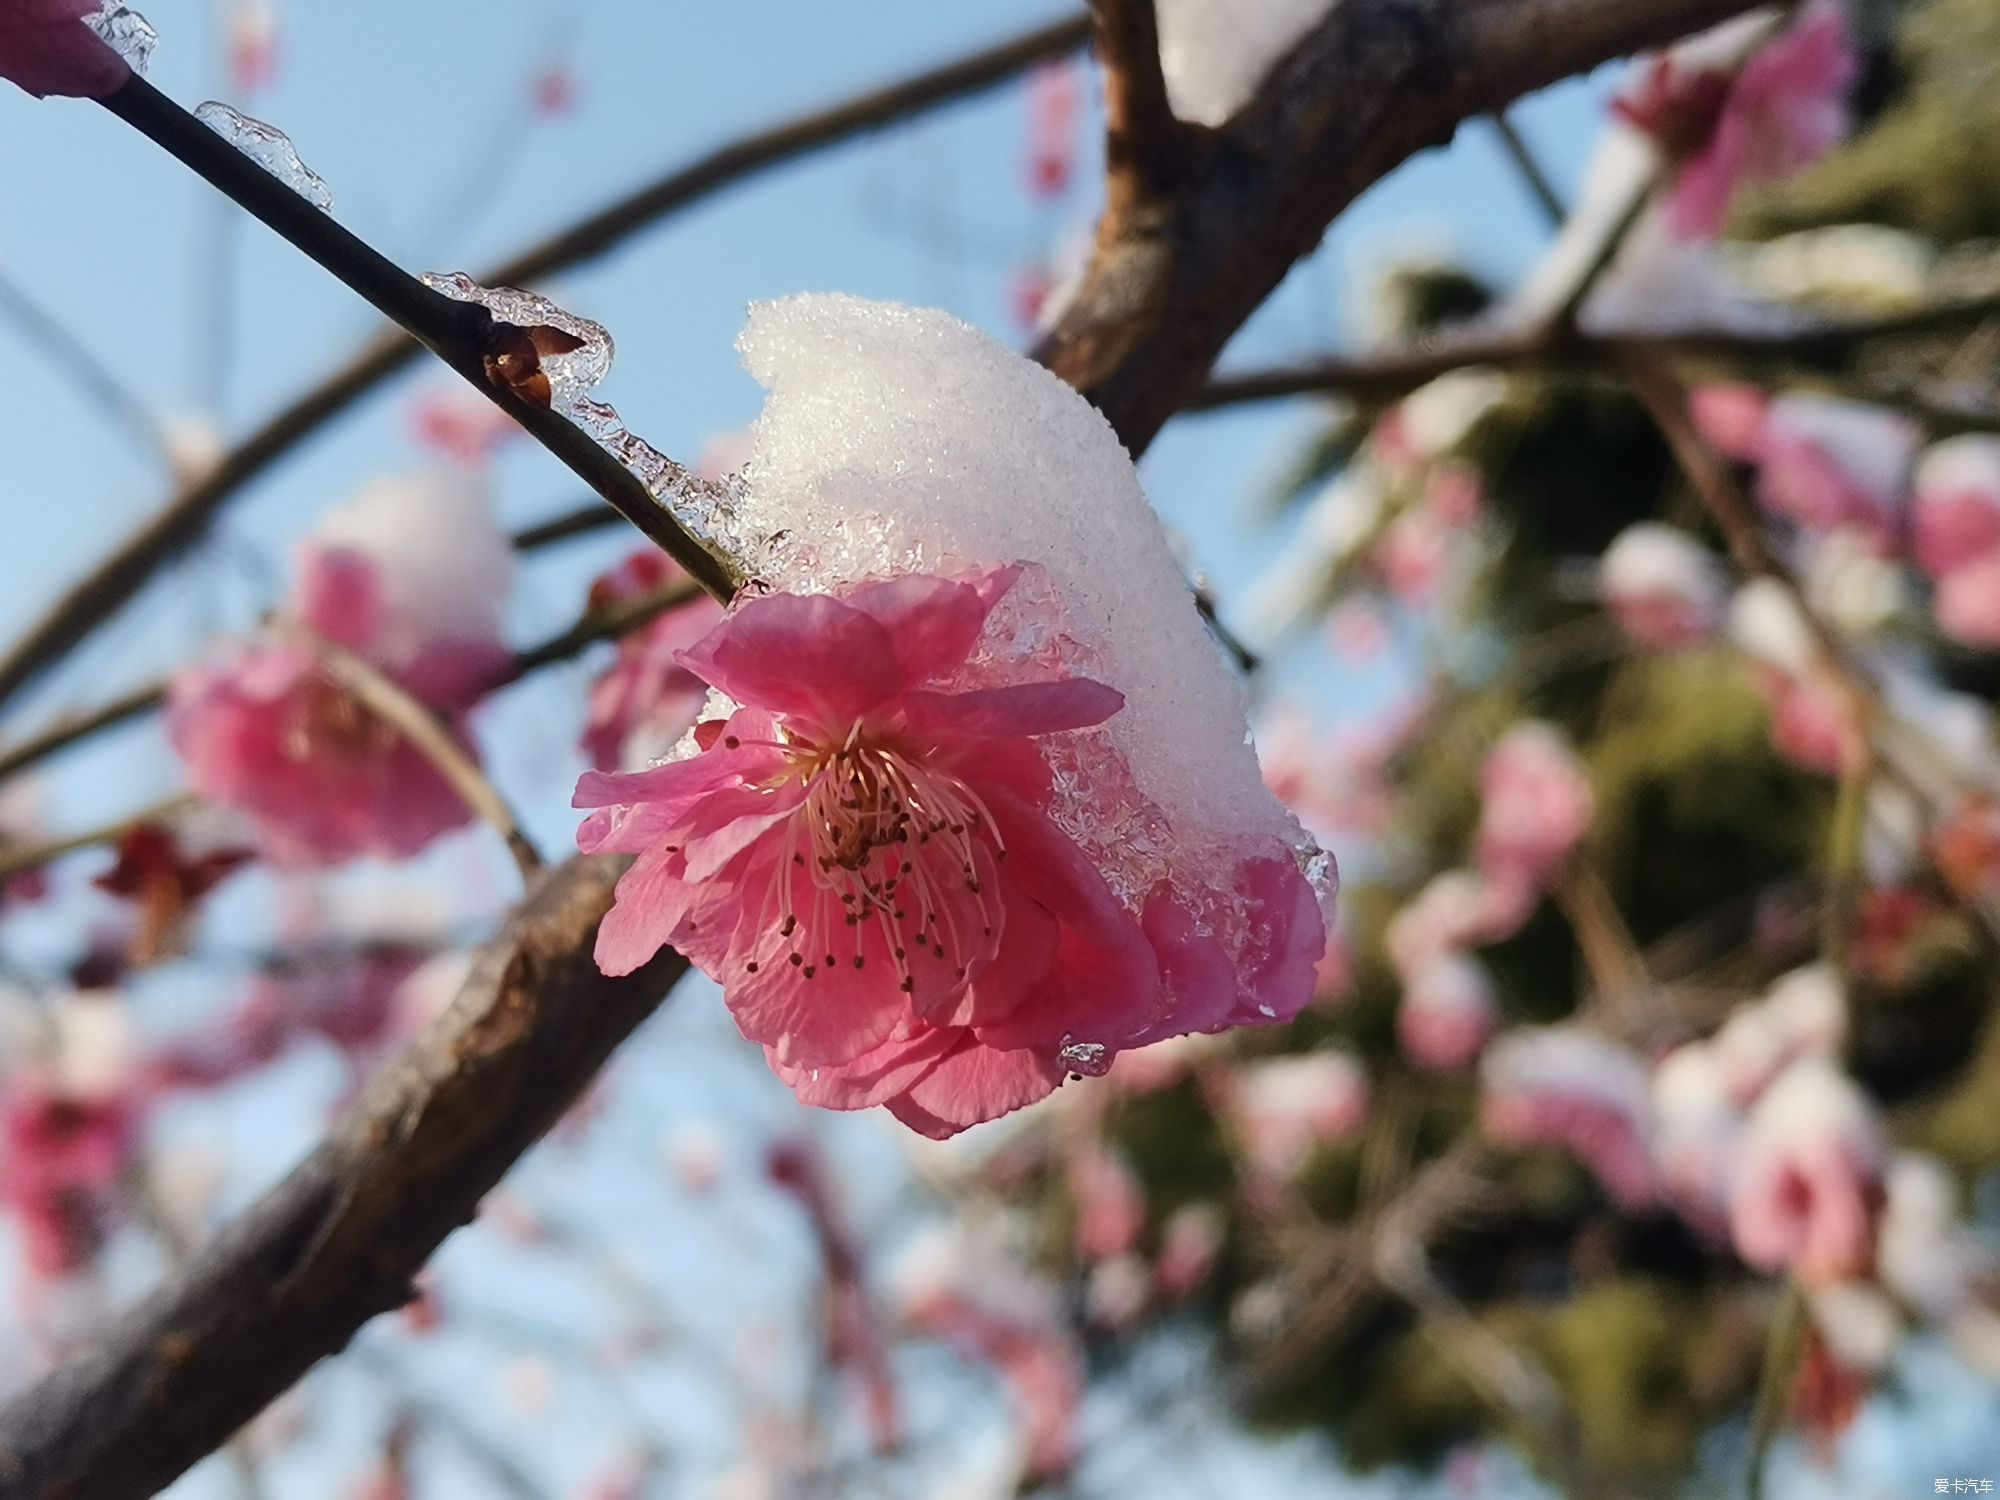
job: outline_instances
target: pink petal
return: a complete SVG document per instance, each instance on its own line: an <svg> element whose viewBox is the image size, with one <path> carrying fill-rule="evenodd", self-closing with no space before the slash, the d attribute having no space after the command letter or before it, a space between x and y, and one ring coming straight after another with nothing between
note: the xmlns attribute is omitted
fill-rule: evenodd
<svg viewBox="0 0 2000 1500"><path fill-rule="evenodd" d="M803 1069L783 1063L770 1048L765 1051L773 1072L808 1106L844 1110L857 1110L878 1106L913 1087L960 1040L951 1029L930 1026L913 1038L894 1037L861 1056L839 1065Z"/></svg>
<svg viewBox="0 0 2000 1500"><path fill-rule="evenodd" d="M894 640L882 624L867 614L827 596L776 594L749 599L733 608L716 628L676 658L682 665L739 702L778 713L804 715L829 728L841 727L892 697L902 685Z"/></svg>
<svg viewBox="0 0 2000 1500"><path fill-rule="evenodd" d="M365 654L383 630L386 620L379 568L373 559L352 548L309 543L302 547L295 605L300 619L312 630L329 641Z"/></svg>
<svg viewBox="0 0 2000 1500"><path fill-rule="evenodd" d="M0 75L37 97L62 96L102 98L118 90L130 75L130 68L118 54L83 23L83 17L102 8L97 0L6 0L0 7Z"/></svg>
<svg viewBox="0 0 2000 1500"><path fill-rule="evenodd" d="M903 1123L932 1139L947 1139L970 1126L1003 1116L1052 1094L1064 1077L1060 1064L1026 1050L1001 1051L982 1045L968 1037L904 1094L886 1101L888 1109Z"/></svg>
<svg viewBox="0 0 2000 1500"><path fill-rule="evenodd" d="M917 732L935 731L986 738L1027 738L1094 726L1110 718L1124 706L1124 696L1110 687L1088 679L1076 678L947 694L924 691L909 692L904 701L908 723Z"/></svg>

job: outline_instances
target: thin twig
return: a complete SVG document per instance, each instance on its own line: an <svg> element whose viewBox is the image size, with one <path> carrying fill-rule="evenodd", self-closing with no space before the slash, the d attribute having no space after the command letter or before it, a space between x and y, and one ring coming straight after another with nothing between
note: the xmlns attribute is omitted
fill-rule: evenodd
<svg viewBox="0 0 2000 1500"><path fill-rule="evenodd" d="M1544 216L1552 225L1559 228L1570 217L1568 208L1538 159L1505 109L1496 112L1489 118L1504 150Z"/></svg>
<svg viewBox="0 0 2000 1500"><path fill-rule="evenodd" d="M1003 83L1033 65L1073 52L1089 39L1089 20L1079 15L764 130L733 140L644 186L481 275L488 286L529 286L604 254L657 223L769 169ZM161 568L202 540L224 505L312 435L411 363L422 352L415 340L391 331L271 419L202 479L183 490L49 607L42 617L0 658L0 704L6 703L133 598Z"/></svg>
<svg viewBox="0 0 2000 1500"><path fill-rule="evenodd" d="M0 881L44 866L73 853L115 842L142 825L166 821L194 806L197 800L190 794L180 793L117 819L60 839L0 850Z"/></svg>
<svg viewBox="0 0 2000 1500"><path fill-rule="evenodd" d="M624 463L564 414L520 395L510 383L494 376L490 360L509 344L510 328L477 303L453 300L409 275L135 73L102 104L218 189L408 332L509 416L720 599L729 597L739 582L727 561L711 553Z"/></svg>
<svg viewBox="0 0 2000 1500"><path fill-rule="evenodd" d="M539 852L523 832L513 810L451 732L428 707L367 660L296 624L288 633L317 658L323 671L373 714L408 740L462 799L468 809L499 832L526 883L534 881L545 865Z"/></svg>
<svg viewBox="0 0 2000 1500"><path fill-rule="evenodd" d="M28 341L39 346L52 365L66 372L84 395L170 476L177 470L171 446L163 428L147 406L114 370L98 359L77 336L8 277L0 273L0 314L14 322Z"/></svg>

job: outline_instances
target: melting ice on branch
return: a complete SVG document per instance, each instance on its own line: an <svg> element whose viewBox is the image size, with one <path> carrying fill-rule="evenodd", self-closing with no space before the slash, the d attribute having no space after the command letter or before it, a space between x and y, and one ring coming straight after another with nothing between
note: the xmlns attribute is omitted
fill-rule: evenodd
<svg viewBox="0 0 2000 1500"><path fill-rule="evenodd" d="M106 3L83 20L105 42L112 47L133 71L143 76L147 73L158 38L156 30L143 15L122 4Z"/></svg>
<svg viewBox="0 0 2000 1500"><path fill-rule="evenodd" d="M236 148L320 210L330 212L333 206L333 193L324 179L304 164L291 140L282 130L245 115L225 103L210 100L195 107L194 116L230 141Z"/></svg>
<svg viewBox="0 0 2000 1500"><path fill-rule="evenodd" d="M539 371L548 381L547 399L551 408L580 426L642 482L650 493L691 533L727 564L740 565L742 560L727 547L724 538L734 534L733 513L736 497L734 485L708 481L655 449L627 428L615 408L590 395L609 372L615 350L610 334L601 324L573 315L543 296L513 288L487 288L463 273L430 273L421 278L426 286L457 301L474 302L486 308L497 322L529 332L547 328L568 336L576 347L555 351L539 350Z"/></svg>

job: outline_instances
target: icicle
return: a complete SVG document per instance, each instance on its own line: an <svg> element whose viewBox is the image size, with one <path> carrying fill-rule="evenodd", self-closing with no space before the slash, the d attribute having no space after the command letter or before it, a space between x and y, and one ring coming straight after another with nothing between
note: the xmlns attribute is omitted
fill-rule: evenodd
<svg viewBox="0 0 2000 1500"><path fill-rule="evenodd" d="M326 181L304 164L290 139L279 129L245 115L230 106L215 100L197 105L194 115L299 195L323 211L331 211L334 197Z"/></svg>
<svg viewBox="0 0 2000 1500"><path fill-rule="evenodd" d="M736 521L742 481L733 476L721 481L707 480L653 448L627 428L614 407L589 395L608 373L615 352L611 336L601 325L569 313L543 296L513 288L487 288L461 272L424 275L425 285L455 300L475 302L487 308L497 320L523 329L550 328L569 336L578 346L566 352L540 352L540 372L547 377L550 406L582 428L638 478L658 501L713 553L743 572L754 549Z"/></svg>

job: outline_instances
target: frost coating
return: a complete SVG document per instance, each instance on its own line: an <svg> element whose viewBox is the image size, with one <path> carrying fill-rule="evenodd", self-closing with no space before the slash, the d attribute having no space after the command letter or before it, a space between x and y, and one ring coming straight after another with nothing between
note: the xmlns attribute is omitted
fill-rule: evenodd
<svg viewBox="0 0 2000 1500"><path fill-rule="evenodd" d="M1247 734L1243 693L1208 634L1129 459L1105 419L1057 377L945 314L841 296L806 296L756 306L740 345L748 369L770 392L754 440L733 542L760 580L785 591L825 592L865 578L1027 561L1046 571L1039 590L1025 579L994 614L994 674L1004 677L1011 663L1051 662L1119 689L1127 705L1102 731L1074 735L1050 758L1058 789L1052 815L1134 906L1162 878L1181 890L1224 887L1242 859L1288 852L1330 897L1333 867L1265 787ZM1256 964L1261 935L1241 893L1192 914L1200 926L1221 934L1243 963Z"/></svg>
<svg viewBox="0 0 2000 1500"><path fill-rule="evenodd" d="M610 335L602 325L570 313L543 296L513 288L487 288L464 273L427 273L421 278L427 287L457 301L475 302L489 310L497 321L526 329L549 327L574 337L581 347L567 353L540 355L540 368L550 381L550 407L581 427L641 481L647 489L683 526L735 571L742 571L742 559L735 549L738 485L731 481L711 482L672 460L630 431L614 407L590 395L608 374L616 352Z"/></svg>
<svg viewBox="0 0 2000 1500"><path fill-rule="evenodd" d="M319 210L330 213L334 195L325 180L304 164L288 135L275 127L245 115L225 103L210 100L195 107L195 116Z"/></svg>
<svg viewBox="0 0 2000 1500"><path fill-rule="evenodd" d="M156 30L143 15L120 3L107 3L95 12L83 18L85 23L124 60L133 71L143 77L147 72L158 38Z"/></svg>

